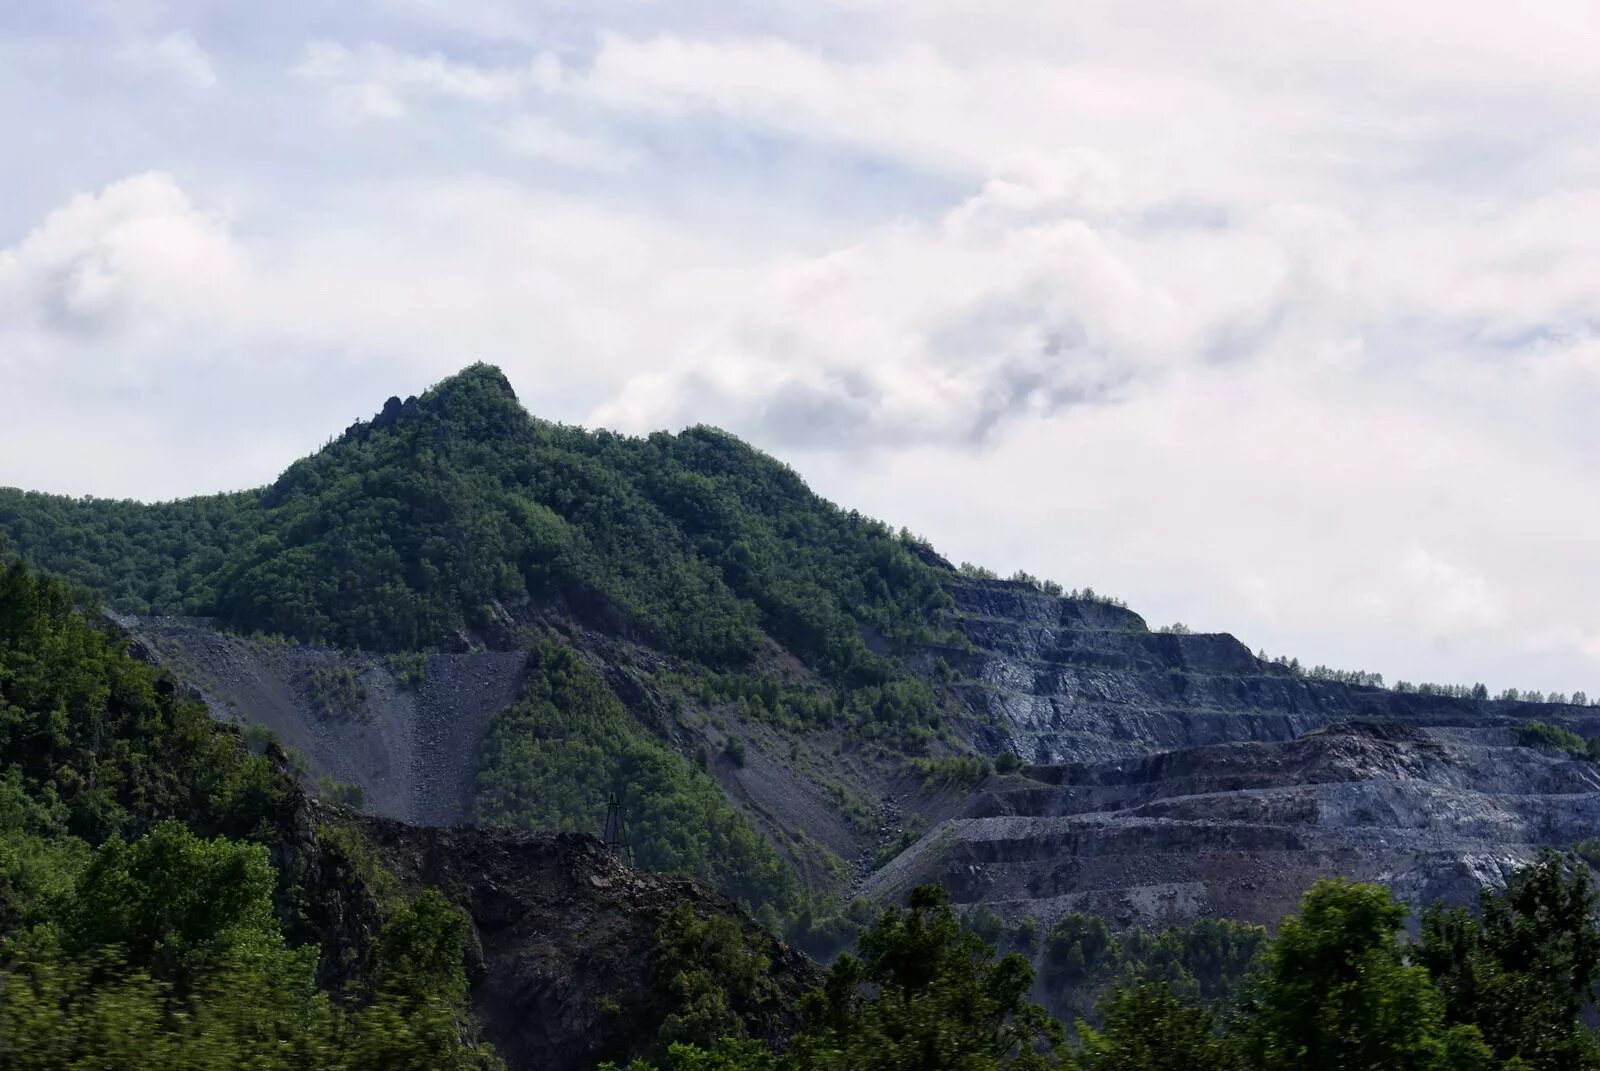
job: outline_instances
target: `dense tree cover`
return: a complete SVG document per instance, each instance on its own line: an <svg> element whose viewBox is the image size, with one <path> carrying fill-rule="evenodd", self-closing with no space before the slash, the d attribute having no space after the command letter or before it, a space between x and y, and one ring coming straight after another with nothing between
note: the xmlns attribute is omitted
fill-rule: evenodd
<svg viewBox="0 0 1600 1071"><path fill-rule="evenodd" d="M298 889L269 860L294 792L269 759L249 754L240 741L76 611L60 584L0 563L0 1066L47 1071L66 1069L382 1068L459 1069L494 1066L492 1055L472 1042L465 1010L464 916L436 894L392 897L372 947L335 994L318 986L320 947L288 941L282 918L296 917ZM342 853L329 849L324 865L336 870Z"/></svg>
<svg viewBox="0 0 1600 1071"><path fill-rule="evenodd" d="M1117 934L1098 916L1070 912L1053 923L1043 936L1040 960L1041 987L1050 1007L1068 1017L1092 1017L1101 995L1112 990L1136 991L1157 984L1177 998L1221 1011L1230 1005L1250 975L1258 969L1269 940L1264 927L1225 919L1207 919L1158 931L1135 928Z"/></svg>
<svg viewBox="0 0 1600 1071"><path fill-rule="evenodd" d="M1556 691L1546 694L1535 690L1521 691L1514 687L1506 689L1495 698L1499 700L1537 704L1584 706L1600 706L1600 697L1591 698L1583 691L1576 691L1569 695Z"/></svg>
<svg viewBox="0 0 1600 1071"><path fill-rule="evenodd" d="M258 522L256 506L260 492L222 494L166 503L144 504L131 501L67 497L0 487L0 535L10 543L9 550L100 595L110 606L130 612L200 613L215 605L214 578L226 559L226 550L251 538Z"/></svg>
<svg viewBox="0 0 1600 1071"><path fill-rule="evenodd" d="M87 861L71 889L41 908L41 920L0 943L0 1065L22 1069L97 1068L159 1069L304 1068L466 1069L496 1066L487 1050L462 1044L465 980L460 961L465 919L436 894L425 894L393 913L380 934L369 990L338 1004L316 985L316 949L288 947L273 912L274 874L264 845L198 837L180 823L168 820L134 841L111 838Z"/></svg>
<svg viewBox="0 0 1600 1071"><path fill-rule="evenodd" d="M1593 1032L1584 1026L1579 1015L1593 1002L1600 973L1600 932L1594 921L1599 903L1588 868L1573 864L1552 852L1513 875L1503 890L1483 890L1477 918L1461 908L1435 907L1424 914L1417 958L1430 972L1443 995L1445 1013L1451 1021L1475 1026L1500 1059L1539 1071L1578 1071L1600 1067L1600 1047Z"/></svg>
<svg viewBox="0 0 1600 1071"><path fill-rule="evenodd" d="M1410 962L1398 937L1406 911L1383 887L1342 881L1321 881L1306 895L1301 914L1285 920L1267 955L1267 966L1240 1034L1246 1065L1268 1071L1297 1071L1312 1066L1354 1071L1455 1071L1487 1059L1473 1027L1446 1027L1442 1001L1425 968Z"/></svg>
<svg viewBox="0 0 1600 1071"><path fill-rule="evenodd" d="M1345 670L1320 664L1303 669L1303 675L1311 679L1331 681L1361 687L1384 688L1385 684L1383 674L1359 670ZM1289 660L1281 655L1277 662L1282 665L1289 665ZM1262 651L1257 657L1267 661Z"/></svg>
<svg viewBox="0 0 1600 1071"><path fill-rule="evenodd" d="M894 678L878 684L833 689L815 682L799 682L769 673L736 671L663 674L662 683L679 688L709 705L730 704L743 720L767 723L800 732L829 728L842 728L854 740L881 744L901 753L918 753L941 735L950 698L943 688L951 674L946 664L943 679L932 681L910 676Z"/></svg>
<svg viewBox="0 0 1600 1071"><path fill-rule="evenodd" d="M654 989L666 997L670 1009L656 1035L659 1045L713 1045L723 1039L742 1042L750 1038L752 1026L764 1034L775 1034L785 1009L770 973L770 957L732 916L719 914L700 919L687 902L680 904L660 925L650 967Z"/></svg>
<svg viewBox="0 0 1600 1071"><path fill-rule="evenodd" d="M697 662L743 665L767 634L846 686L882 683L896 675L882 651L927 635L947 601L939 570L925 563L916 540L821 500L786 466L711 428L633 438L531 420L496 369L475 365L409 402L392 399L376 419L355 425L320 453L295 463L267 490L151 505L0 492L0 530L30 559L88 585L127 610L216 615L236 627L374 649L405 650L448 642L461 630L492 631L502 623L494 607L556 602Z"/></svg>
<svg viewBox="0 0 1600 1071"><path fill-rule="evenodd" d="M1478 914L1438 907L1426 912L1418 941L1404 936L1405 908L1383 887L1338 880L1318 882L1270 940L1259 932L1195 930L1183 938L1114 937L1080 917L1050 931L1056 955L1122 942L1158 951L1154 965L1124 970L1103 993L1097 1025L1078 1022L1076 1045L1063 1045L1064 1032L1026 999L1032 975L1022 956L997 956L978 932L1002 937L1005 928L969 916L964 926L934 886L914 891L908 909L888 911L861 939L860 958L842 957L804 1006L803 1026L786 1051L778 1054L741 1036L674 1046L656 1062L663 1071L941 1071L948 1068L1057 1067L1099 1071L1576 1071L1600 1066L1595 1033L1584 1022L1600 973L1599 906L1587 868L1551 852L1515 875L1503 891L1485 890ZM1189 945L1211 964L1212 990L1171 970L1173 953ZM1243 958L1255 965L1241 978L1226 962ZM1238 1000L1216 1000L1235 987Z"/></svg>
<svg viewBox="0 0 1600 1071"><path fill-rule="evenodd" d="M1104 1028L1098 1030L1079 1022L1081 1045L1077 1063L1085 1071L1233 1071L1241 1066L1236 1045L1223 1033L1216 1013L1206 1006L1180 999L1166 983L1150 982L1113 990L1103 1003Z"/></svg>
<svg viewBox="0 0 1600 1071"><path fill-rule="evenodd" d="M735 1034L707 1044L674 1043L659 1064L670 1071L996 1071L1035 1071L1058 1066L1064 1029L1027 998L1033 975L1026 958L1014 953L1001 956L960 922L942 889L928 885L913 892L905 909L888 909L860 939L856 955L842 955L830 968L823 986L802 1001L802 1025L781 1056ZM644 1063L636 1063L629 1071L647 1071ZM735 978L720 988L738 989Z"/></svg>
<svg viewBox="0 0 1600 1071"><path fill-rule="evenodd" d="M1262 662L1279 666L1295 676L1315 680L1331 681L1361 687L1386 688L1383 674L1358 670L1344 670L1322 665L1304 666L1299 659L1281 655L1270 659L1263 649L1256 656ZM1425 682L1416 683L1400 680L1389 686L1394 693L1483 701L1491 700L1491 692L1481 681L1472 685ZM1560 705L1590 706L1595 704L1585 692L1577 691L1569 695L1559 692L1544 693L1536 690L1524 691L1514 688L1507 688L1493 698L1499 701Z"/></svg>
<svg viewBox="0 0 1600 1071"><path fill-rule="evenodd" d="M530 640L532 621L552 614L645 642L676 657L696 692L749 707L751 714L803 728L837 727L901 751L922 751L942 728L946 696L908 672L896 654L941 632L947 574L921 541L814 496L791 469L712 428L635 438L550 424L529 418L497 370L476 365L406 403L397 399L262 490L152 505L0 491L0 534L33 561L87 586L124 611L210 615L239 630L395 653L480 641L508 648ZM319 703L341 717L359 717L362 697L350 681L311 681ZM812 672L776 675L770 655L776 641Z"/></svg>
<svg viewBox="0 0 1600 1071"><path fill-rule="evenodd" d="M695 874L758 905L772 905L782 913L796 909L800 894L792 872L745 819L732 808L718 786L630 716L605 682L570 646L548 639L533 647L521 700L495 715L486 739L476 787L478 821L537 830L593 830L609 796L615 792L625 806L630 844L638 865L654 870Z"/></svg>
<svg viewBox="0 0 1600 1071"><path fill-rule="evenodd" d="M119 642L78 613L64 587L20 567L0 563L0 784L21 810L32 808L43 832L69 834L97 843L112 835L140 833L164 818L180 816L214 832L253 835L272 822L288 788L266 760L252 757L218 729L202 705L183 699L173 685L124 653Z"/></svg>
<svg viewBox="0 0 1600 1071"><path fill-rule="evenodd" d="M1488 687L1480 682L1470 686L1458 684L1444 684L1425 682L1415 684L1400 679L1393 686L1393 690L1398 693L1408 693L1429 696L1440 696L1460 699L1487 700L1489 696ZM1565 698L1559 698L1553 696L1551 702L1563 702Z"/></svg>

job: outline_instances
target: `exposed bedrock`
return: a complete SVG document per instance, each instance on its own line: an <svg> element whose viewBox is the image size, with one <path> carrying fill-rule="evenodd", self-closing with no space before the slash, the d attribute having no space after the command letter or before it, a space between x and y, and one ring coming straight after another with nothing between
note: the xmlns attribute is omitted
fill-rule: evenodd
<svg viewBox="0 0 1600 1071"><path fill-rule="evenodd" d="M923 881L940 881L959 902L984 902L1004 913L1050 919L1070 910L1096 911L1123 923L1163 925L1215 914L1273 923L1320 877L1338 875L1385 882L1416 905L1438 898L1464 902L1548 845L1569 845L1600 830L1600 778L1594 764L1497 742L1493 733L1470 740L1429 729L1350 723L1287 742L1216 745L1139 758L1034 769L1030 778L996 779L968 802L966 813L941 824L872 878L863 892L890 901Z"/></svg>
<svg viewBox="0 0 1600 1071"><path fill-rule="evenodd" d="M957 900L1047 919L1068 910L1094 910L1121 921L1164 922L1217 914L1274 922L1316 878L1338 874L1387 882L1413 901L1466 900L1540 849L1600 835L1600 765L1519 744L1518 726L1534 718L1600 737L1600 712L1589 708L1456 699L1307 679L1257 658L1231 636L1152 633L1133 612L1101 602L1049 596L1021 583L961 580L950 583L966 644L927 649L919 660L929 669L939 657L960 671L954 686L971 711L974 743L982 750L1012 749L1029 764L1028 776L992 777L970 795L910 793L895 778L853 769L849 752L806 740L786 744L765 728L727 723L752 745L747 765L725 773L724 784L780 848L802 831L848 859L871 851L837 803L855 797L886 838L907 810L934 824L920 841L865 880L864 894L894 901L921 880L946 883ZM241 638L193 622L153 619L128 623L136 639L203 692L219 715L264 724L302 757L310 774L361 785L368 811L424 825L451 825L470 815L471 781L480 742L494 713L517 696L525 656L491 652L393 660ZM317 675L357 679L359 703L331 713L314 693ZM632 679L603 644L596 648L620 697L636 709L647 701L628 691ZM720 747L717 735L678 741L683 750Z"/></svg>
<svg viewBox="0 0 1600 1071"><path fill-rule="evenodd" d="M1053 596L1007 581L962 581L954 590L958 618L971 646L930 651L964 671L963 696L985 727L977 738L1035 763L1026 777L990 778L963 807L865 883L866 895L891 901L924 880L944 883L959 902L988 904L1004 913L1049 919L1072 910L1099 912L1124 923L1163 924L1216 914L1274 923L1315 879L1335 875L1387 882L1411 902L1468 901L1546 845L1564 847L1600 832L1600 765L1520 744L1517 727L1534 718L1600 736L1600 711L1582 707L1455 699L1308 679L1258 659L1231 636L1152 633L1136 615L1120 607Z"/></svg>
<svg viewBox="0 0 1600 1071"><path fill-rule="evenodd" d="M1535 718L1600 735L1600 711L1592 708L1464 699L1392 691L1300 677L1278 664L1260 661L1232 636L1149 632L1139 616L1117 606L1051 596L1014 582L964 580L952 587L959 624L970 644L967 649L943 648L928 652L963 670L962 695L968 706L1000 729L1023 760L1044 763L1099 760L1228 742L1289 740L1321 727L1361 719L1467 730L1510 726Z"/></svg>

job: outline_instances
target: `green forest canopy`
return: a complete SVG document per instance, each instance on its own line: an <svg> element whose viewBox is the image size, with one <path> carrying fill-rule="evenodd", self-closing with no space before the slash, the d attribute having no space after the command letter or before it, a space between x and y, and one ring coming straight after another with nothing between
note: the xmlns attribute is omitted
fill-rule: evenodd
<svg viewBox="0 0 1600 1071"><path fill-rule="evenodd" d="M703 1015L680 1020L679 1041L628 1071L1007 1071L1462 1071L1592 1071L1600 1066L1600 1043L1584 1019L1600 975L1600 930L1595 889L1588 868L1552 852L1515 874L1504 891L1485 890L1478 914L1439 906L1426 913L1417 942L1404 936L1405 908L1380 886L1337 880L1317 882L1274 937L1261 943L1248 976L1226 996L1183 992L1146 963L1101 994L1099 1026L1076 1023L1076 1040L1029 999L1033 969L1019 952L1002 955L958 919L940 887L927 885L912 892L907 908L886 911L805 1002L799 1031L782 1053L717 1026L753 992L743 969L751 960L720 948L714 962L729 963L728 977L683 965Z"/></svg>
<svg viewBox="0 0 1600 1071"><path fill-rule="evenodd" d="M720 431L704 427L634 438L549 424L529 417L499 370L476 364L408 402L393 398L371 422L359 422L320 452L295 463L269 488L158 504L71 498L6 489L0 492L0 530L27 559L100 592L114 607L131 612L215 616L235 628L374 650L412 650L450 643L462 632L491 636L500 623L494 609L532 601L632 635L682 658L717 667L744 665L768 635L842 685L882 683L893 671L863 638L863 628L898 646L930 636L947 601L939 570L919 557L916 547L880 523L839 509L811 493L794 471Z"/></svg>

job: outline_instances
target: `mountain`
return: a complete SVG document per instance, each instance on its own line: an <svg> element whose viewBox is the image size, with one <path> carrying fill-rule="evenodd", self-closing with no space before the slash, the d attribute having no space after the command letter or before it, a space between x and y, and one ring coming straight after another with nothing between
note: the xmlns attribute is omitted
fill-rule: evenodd
<svg viewBox="0 0 1600 1071"><path fill-rule="evenodd" d="M360 422L261 490L150 505L0 490L0 534L18 554L100 595L144 654L192 684L219 716L283 742L321 792L391 818L432 826L472 823L537 831L600 830L608 797L617 796L640 864L712 880L818 955L836 950L858 929L867 901L894 902L924 880L944 884L958 904L1047 927L1088 909L1131 927L1223 916L1273 923L1315 878L1338 873L1383 880L1414 901L1466 898L1551 846L1568 847L1594 830L1600 782L1583 740L1600 733L1594 709L1394 691L1260 659L1231 636L1151 631L1136 613L1102 598L953 567L922 541L819 499L790 468L713 428L635 438L550 424L528 416L499 371L480 364Z"/></svg>

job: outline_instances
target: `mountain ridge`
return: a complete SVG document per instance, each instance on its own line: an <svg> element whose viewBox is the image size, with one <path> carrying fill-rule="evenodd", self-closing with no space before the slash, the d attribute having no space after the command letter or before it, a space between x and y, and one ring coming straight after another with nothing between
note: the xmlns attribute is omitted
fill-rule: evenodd
<svg viewBox="0 0 1600 1071"><path fill-rule="evenodd" d="M379 813L432 823L491 819L533 829L593 829L608 791L635 800L642 850L667 867L721 876L779 927L824 955L852 932L845 901L856 890L889 901L905 893L895 871L937 876L963 905L1002 904L1012 916L1054 911L1075 880L1111 914L1154 923L1245 910L1230 869L1259 867L1266 845L1317 836L1360 838L1364 813L1304 797L1244 839L1232 815L1254 789L1210 792L1188 827L1233 851L1172 907L1149 898L1187 865L1181 861L1094 876L1095 838L1035 837L1008 873L976 846L977 831L1026 814L1069 774L1168 753L1202 764L1230 761L1226 746L1260 745L1263 763L1293 772L1298 740L1346 722L1393 722L1412 727L1381 758L1357 748L1351 779L1377 795L1451 791L1449 769L1422 760L1443 745L1469 766L1525 745L1518 728L1533 720L1600 737L1600 720L1587 708L1421 695L1317 678L1256 656L1231 635L1152 630L1137 613L1105 599L1065 596L1037 582L956 570L928 544L816 497L791 468L712 428L630 437L553 425L528 415L500 370L477 364L411 399L395 398L261 490L145 506L0 491L0 532L24 555L103 593L164 664L201 683L220 716L273 729L304 753L310 779L354 780ZM1412 806L1387 810L1356 856L1304 853L1284 864L1285 889L1341 867L1408 878L1414 890L1447 888L1481 843L1406 855L1427 818ZM1544 844L1566 846L1581 828L1559 805L1524 794L1515 807L1530 808L1507 867ZM449 659L510 657L489 689L455 687ZM1093 821L1133 844L1146 817L1117 806ZM1468 810L1499 806L1482 794L1451 797ZM1408 763L1424 771L1421 788L1396 780ZM199 612L232 631L169 618ZM1267 922L1282 900L1264 896L1256 916ZM772 885L774 857L794 875Z"/></svg>

